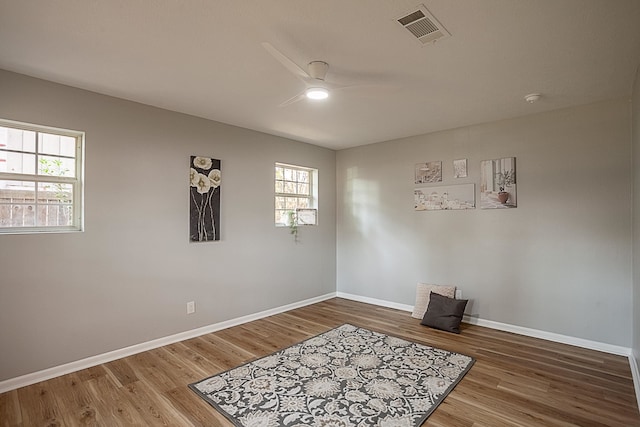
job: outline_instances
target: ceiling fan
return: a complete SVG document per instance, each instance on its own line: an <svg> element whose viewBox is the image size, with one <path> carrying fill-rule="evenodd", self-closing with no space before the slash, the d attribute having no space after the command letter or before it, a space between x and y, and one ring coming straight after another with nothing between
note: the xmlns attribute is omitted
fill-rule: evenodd
<svg viewBox="0 0 640 427"><path fill-rule="evenodd" d="M352 87L328 82L325 79L329 68L329 64L323 61L311 61L307 66L307 71L304 70L272 45L267 42L263 42L262 46L289 71L305 83L306 87L305 90L280 104L281 107L287 106L304 99L320 100L325 99L329 96L329 92L334 90Z"/></svg>

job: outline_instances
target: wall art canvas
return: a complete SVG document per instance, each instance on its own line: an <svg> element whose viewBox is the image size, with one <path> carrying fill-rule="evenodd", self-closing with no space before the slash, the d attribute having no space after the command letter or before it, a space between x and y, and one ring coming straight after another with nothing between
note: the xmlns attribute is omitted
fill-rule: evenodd
<svg viewBox="0 0 640 427"><path fill-rule="evenodd" d="M197 242L212 241L216 241L220 240L220 223L221 161L213 158L197 156L190 156L190 241Z"/></svg>
<svg viewBox="0 0 640 427"><path fill-rule="evenodd" d="M515 157L504 158L482 161L481 166L480 200L480 207L483 209L496 209L513 208L517 207L517 200L516 167Z"/></svg>
<svg viewBox="0 0 640 427"><path fill-rule="evenodd" d="M415 184L429 183L442 182L442 161L431 161L433 162L420 163L415 165Z"/></svg>
<svg viewBox="0 0 640 427"><path fill-rule="evenodd" d="M460 178L467 177L467 159L458 159L453 161L454 171L454 178Z"/></svg>
<svg viewBox="0 0 640 427"><path fill-rule="evenodd" d="M296 210L296 214L298 225L317 225L317 209L308 209L298 208Z"/></svg>
<svg viewBox="0 0 640 427"><path fill-rule="evenodd" d="M475 184L460 184L454 185L416 188L414 191L414 207L415 211L446 210L454 210L475 209Z"/></svg>

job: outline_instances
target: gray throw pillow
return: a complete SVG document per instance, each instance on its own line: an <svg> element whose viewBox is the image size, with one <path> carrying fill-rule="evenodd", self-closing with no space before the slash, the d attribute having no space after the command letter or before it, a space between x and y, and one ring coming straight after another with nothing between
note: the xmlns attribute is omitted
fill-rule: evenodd
<svg viewBox="0 0 640 427"><path fill-rule="evenodd" d="M455 285L436 285L432 284L418 283L416 289L416 299L413 311L411 316L417 319L423 319L424 315L428 306L430 293L434 292L441 295L453 298L455 297L456 287Z"/></svg>
<svg viewBox="0 0 640 427"><path fill-rule="evenodd" d="M459 328L468 300L461 300L450 298L431 292L430 297L429 304L421 323L423 325L442 330L459 334L460 330Z"/></svg>

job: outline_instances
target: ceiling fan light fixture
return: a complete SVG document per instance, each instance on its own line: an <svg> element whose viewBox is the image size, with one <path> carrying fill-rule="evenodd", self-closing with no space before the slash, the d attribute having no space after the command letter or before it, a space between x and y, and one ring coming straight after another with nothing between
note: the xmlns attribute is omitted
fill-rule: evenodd
<svg viewBox="0 0 640 427"><path fill-rule="evenodd" d="M305 91L305 94L307 98L315 100L322 100L328 98L329 94L328 90L324 88L320 87L311 87Z"/></svg>

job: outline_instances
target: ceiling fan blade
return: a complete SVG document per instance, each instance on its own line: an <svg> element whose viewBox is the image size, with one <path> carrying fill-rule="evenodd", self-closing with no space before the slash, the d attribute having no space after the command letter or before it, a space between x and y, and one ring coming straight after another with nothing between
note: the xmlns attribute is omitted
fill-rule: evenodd
<svg viewBox="0 0 640 427"><path fill-rule="evenodd" d="M267 42L262 42L262 46L277 60L286 68L292 73L298 77L306 81L306 80L311 79L310 75L282 53L269 43Z"/></svg>
<svg viewBox="0 0 640 427"><path fill-rule="evenodd" d="M368 83L364 83L362 84L343 85L329 84L327 85L329 89L336 90L364 89L377 90L377 89L384 90L391 90L398 89L397 85L384 84Z"/></svg>
<svg viewBox="0 0 640 427"><path fill-rule="evenodd" d="M348 88L354 86L352 85L344 85L330 82L324 80L320 81L314 82L316 86L317 86L323 87L330 91L343 89Z"/></svg>
<svg viewBox="0 0 640 427"><path fill-rule="evenodd" d="M302 100L306 98L305 92L302 92L297 95L285 101L278 106L280 107L285 107Z"/></svg>

